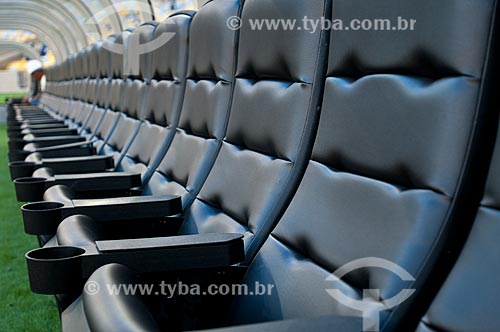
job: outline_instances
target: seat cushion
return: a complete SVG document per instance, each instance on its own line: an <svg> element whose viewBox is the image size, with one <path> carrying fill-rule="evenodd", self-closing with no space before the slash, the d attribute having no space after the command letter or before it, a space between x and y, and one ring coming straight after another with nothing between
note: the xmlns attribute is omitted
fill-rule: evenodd
<svg viewBox="0 0 500 332"><path fill-rule="evenodd" d="M100 289L95 295L85 291L80 298L64 311L62 315L62 330L66 332L75 331L110 332L110 331L131 332L150 332L161 331L154 320L140 296L136 295L123 295L123 291L120 295L110 295L107 289L114 285L133 285L139 282L136 276L128 269L121 265L115 264L111 264L98 269L89 279L87 283L94 285Z"/></svg>

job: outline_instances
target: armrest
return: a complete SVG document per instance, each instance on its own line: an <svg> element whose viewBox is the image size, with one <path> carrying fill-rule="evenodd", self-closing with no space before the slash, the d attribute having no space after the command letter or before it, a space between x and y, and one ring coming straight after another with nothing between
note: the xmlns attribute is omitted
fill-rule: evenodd
<svg viewBox="0 0 500 332"><path fill-rule="evenodd" d="M22 206L22 210L25 233L33 235L40 235L55 234L59 225L65 218L76 215L85 215L91 218L98 223L113 223L119 221L124 222L146 219L163 218L167 216L172 216L182 212L182 202L180 196L147 196L81 200L72 200L64 203L56 202L39 202L26 204Z"/></svg>
<svg viewBox="0 0 500 332"><path fill-rule="evenodd" d="M139 187L142 185L141 174L137 173L115 172L105 172L101 173L60 175L55 175L54 178L53 185L66 185L76 192L100 191L127 190L135 187Z"/></svg>
<svg viewBox="0 0 500 332"><path fill-rule="evenodd" d="M76 129L68 128L60 128L56 129L50 129L36 130L32 130L28 133L26 134L30 134L38 138L56 136L68 136L77 135L78 131Z"/></svg>
<svg viewBox="0 0 500 332"><path fill-rule="evenodd" d="M97 154L96 148L91 145L93 144L85 143L87 144L82 144L78 147L69 147L65 148L55 149L44 151L36 151L41 154L42 158L52 158L61 157L65 158L74 157L78 157L91 156Z"/></svg>
<svg viewBox="0 0 500 332"><path fill-rule="evenodd" d="M96 154L96 149L93 145L93 142L85 141L74 143L52 146L42 148L38 148L33 151L20 150L18 149L9 151L9 161L13 162L16 161L22 161L26 159L31 153L37 152L41 154L42 158L69 157L88 156Z"/></svg>
<svg viewBox="0 0 500 332"><path fill-rule="evenodd" d="M97 222L101 222L121 220L129 220L155 218L175 215L182 212L182 207L181 198L178 196L164 195L166 196L150 196L128 197L99 199L77 200L72 201L73 206L66 209L63 213L63 218L79 214L87 215Z"/></svg>
<svg viewBox="0 0 500 332"><path fill-rule="evenodd" d="M245 260L243 237L241 234L219 233L205 234L154 238L105 241L96 241L97 250L101 253L101 259L94 261L90 259L86 267L84 263L83 276L87 278L99 267L111 263L117 263L125 265L139 273L151 273L177 271L202 268L214 268L230 266Z"/></svg>
<svg viewBox="0 0 500 332"><path fill-rule="evenodd" d="M52 247L37 249L27 253L26 257L31 288L33 292L44 294L64 294L79 289L83 280L87 278L97 269L102 266L113 263L122 264L139 273L156 273L200 269L227 267L241 262L245 259L243 236L239 234L203 234L201 235L194 235L133 240L101 241L96 241L96 247Z"/></svg>
<svg viewBox="0 0 500 332"><path fill-rule="evenodd" d="M178 236L153 238L117 240L112 240L96 241L96 245L100 253L132 252L137 251L141 251L149 249L176 249L185 248L206 247L214 245L221 246L231 245L236 240L242 239L244 237L238 234L224 233L209 233L205 234L185 235Z"/></svg>
<svg viewBox="0 0 500 332"><path fill-rule="evenodd" d="M36 149L37 150L32 152L42 152L40 153L51 151L57 151L66 149L70 149L82 147L88 147L93 146L93 142L89 141L81 141L83 142L79 142L67 144L58 145Z"/></svg>
<svg viewBox="0 0 500 332"><path fill-rule="evenodd" d="M124 191L136 187L140 187L142 183L140 174L136 173L107 172L101 173L78 174L60 175L47 174L47 177L37 177L17 178L14 182L18 201L25 202L33 202L42 201L45 191L49 188L56 185L64 185L70 187L75 193L94 191Z"/></svg>
<svg viewBox="0 0 500 332"><path fill-rule="evenodd" d="M11 138L23 138L25 134L29 134L33 131L44 130L52 130L69 129L63 124L49 124L47 125L40 125L26 126L18 128L19 127L9 128L7 131L8 137Z"/></svg>
<svg viewBox="0 0 500 332"><path fill-rule="evenodd" d="M31 130L39 130L48 129L63 128L67 128L66 124L62 123L51 123L47 124L33 125L26 124L28 125L22 125L20 129L21 130L26 130L24 129Z"/></svg>
<svg viewBox="0 0 500 332"><path fill-rule="evenodd" d="M100 172L110 169L114 167L114 160L112 156L102 156L97 156L74 157L68 158L43 158L38 168L42 167L46 167L50 168L57 174L85 173Z"/></svg>
<svg viewBox="0 0 500 332"><path fill-rule="evenodd" d="M56 137L45 137L27 141L22 139L18 139L10 140L8 144L10 150L22 150L25 145L31 143L35 144L39 148L47 147L57 145L67 144L79 142L82 142L86 140L86 138L82 136L58 136Z"/></svg>
<svg viewBox="0 0 500 332"><path fill-rule="evenodd" d="M9 163L9 168L12 180L32 177L35 170L45 167L50 168L54 174L74 174L100 172L103 172L114 167L114 160L112 156L100 156L89 156L65 158L46 158L39 161L17 161Z"/></svg>
<svg viewBox="0 0 500 332"><path fill-rule="evenodd" d="M43 118L33 119L28 119L20 123L30 125L40 125L59 124L64 124L64 121L62 120L58 120L51 117L41 117Z"/></svg>

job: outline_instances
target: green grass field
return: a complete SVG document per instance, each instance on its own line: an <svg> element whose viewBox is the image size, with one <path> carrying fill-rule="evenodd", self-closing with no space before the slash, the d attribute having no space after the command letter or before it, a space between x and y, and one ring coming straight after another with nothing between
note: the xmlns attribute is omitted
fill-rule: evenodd
<svg viewBox="0 0 500 332"><path fill-rule="evenodd" d="M53 297L34 294L30 292L24 253L38 246L35 236L26 235L23 230L21 214L19 208L21 204L16 201L13 185L10 179L8 168L6 124L0 124L0 272L0 331L11 332L25 332L60 331L60 325L57 308Z"/></svg>
<svg viewBox="0 0 500 332"><path fill-rule="evenodd" d="M25 93L6 93L4 94L0 94L0 105L1 105L5 104L5 100L8 98L21 98L25 96L27 94Z"/></svg>

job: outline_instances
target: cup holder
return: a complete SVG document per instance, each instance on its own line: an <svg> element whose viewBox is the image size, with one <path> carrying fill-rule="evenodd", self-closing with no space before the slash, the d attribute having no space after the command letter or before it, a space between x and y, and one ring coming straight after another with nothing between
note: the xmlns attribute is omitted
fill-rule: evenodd
<svg viewBox="0 0 500 332"><path fill-rule="evenodd" d="M9 131L8 134L9 139L12 140L22 139L23 138L25 134L20 131Z"/></svg>
<svg viewBox="0 0 500 332"><path fill-rule="evenodd" d="M62 211L64 204L57 202L38 202L36 203L32 203L26 204L21 208L23 217L25 231L27 234L38 235L48 235L55 234L58 226L62 220Z"/></svg>
<svg viewBox="0 0 500 332"><path fill-rule="evenodd" d="M83 248L64 246L57 247L41 248L30 251L26 255L31 290L36 293L43 294L63 294L81 290L83 283L82 276L82 267L81 258L86 252Z"/></svg>
<svg viewBox="0 0 500 332"><path fill-rule="evenodd" d="M45 192L47 179L39 177L26 177L24 178L19 178L14 181L16 192L16 196L18 201L25 202L37 202L42 200L44 192Z"/></svg>
<svg viewBox="0 0 500 332"><path fill-rule="evenodd" d="M25 145L26 145L26 141L22 138L14 138L9 140L8 145L10 151L15 150L22 150Z"/></svg>
<svg viewBox="0 0 500 332"><path fill-rule="evenodd" d="M11 175L11 179L14 180L20 178L22 178L31 177L33 173L35 170L35 163L33 162L20 161L17 161L9 163L9 167Z"/></svg>
<svg viewBox="0 0 500 332"><path fill-rule="evenodd" d="M30 152L28 151L20 150L17 150L13 151L9 151L9 161L14 162L22 161L26 159L29 156Z"/></svg>
<svg viewBox="0 0 500 332"><path fill-rule="evenodd" d="M83 248L74 247L66 246L56 246L58 247L53 247L37 249L30 251L26 255L28 259L36 260L49 261L56 261L65 260L81 256L86 252Z"/></svg>

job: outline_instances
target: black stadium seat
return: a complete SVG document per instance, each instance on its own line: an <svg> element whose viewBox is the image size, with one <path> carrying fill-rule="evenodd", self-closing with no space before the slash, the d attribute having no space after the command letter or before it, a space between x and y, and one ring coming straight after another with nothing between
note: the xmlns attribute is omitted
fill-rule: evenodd
<svg viewBox="0 0 500 332"><path fill-rule="evenodd" d="M193 14L192 12L180 12L170 17L155 29L152 39L162 38L164 34L175 34L173 38L161 47L152 52L147 59L143 59L143 69L148 71L142 74L147 83L147 91L144 100L142 117L144 121L139 130L135 139L117 167L119 171L136 172L141 173L143 180L143 185L147 183L151 174L155 169L170 145L178 123L184 95L185 87L188 56L188 34Z"/></svg>
<svg viewBox="0 0 500 332"><path fill-rule="evenodd" d="M498 313L500 294L498 286L498 276L500 272L500 252L497 247L500 233L500 143L500 134L497 138L495 151L484 195L467 242L457 262L417 330L419 332L441 332L462 331L466 332L479 331L497 331L500 324Z"/></svg>
<svg viewBox="0 0 500 332"><path fill-rule="evenodd" d="M153 194L167 194L182 195L185 219L180 230L180 234L191 234L229 231L245 234L248 251L248 257L252 257L287 202L304 170L306 158L312 143L313 126L316 121L318 113L319 94L313 95L313 85L322 82L323 61L307 60L318 53L320 37L304 33L279 46L276 52L297 45L307 45L302 54L295 54L293 59L288 59L290 69L294 67L293 61L307 64L301 72L287 74L288 71L275 71L272 63L254 62L245 56L257 39L266 44L266 35L254 35L249 31L242 31L236 83L226 138L222 144L227 120L227 109L231 95L231 76L233 53L229 38L207 36L208 28L204 26L205 20L218 24L219 34L231 32L223 25L235 10L224 1L213 1L196 15L190 37L195 41L201 38L218 42L229 41L220 48L228 50L226 56L219 58L221 69L212 82L195 79L194 74L206 77L202 70L210 58L198 59L191 58L188 83L180 124L173 142L149 187ZM93 229L91 236L96 236L97 224L93 228L86 217L77 216L67 219L59 229L57 239L63 245L88 243L117 236L113 227L102 234L97 233L97 238L88 237L87 229ZM268 137L259 125L265 118L272 118L283 125L272 135ZM48 191L58 191L59 197L45 193L46 201L64 201L72 197L67 191L54 187ZM227 7L231 12L223 11L220 16L210 17L217 6L221 8ZM304 8L294 8L288 15L292 18L298 17ZM206 88L220 90L213 98L207 97ZM318 6L307 13L320 17L322 7ZM252 119L254 123L248 133L241 129ZM247 188L245 196L239 195L238 188ZM272 150L266 150L266 144L272 140ZM272 88L271 92L266 92L265 87ZM250 98L259 102L250 104ZM272 75L273 79L267 79L265 75ZM128 235L136 236L133 230ZM319 55L324 57L325 49ZM296 136L291 133L305 133ZM202 186L209 172L207 182ZM200 110L206 112L205 118ZM241 212L247 210L247 216Z"/></svg>
<svg viewBox="0 0 500 332"><path fill-rule="evenodd" d="M312 156L300 186L288 209L249 267L242 282L248 284L271 282L277 287L273 296L236 297L230 309L230 324L252 323L329 315L360 316L358 312L332 299L325 290L325 279L340 266L357 259L373 256L395 262L414 276L415 281L407 285L397 276L375 268L368 268L342 283L332 282L331 287L338 287L355 299L361 300L363 288L380 288L380 298L371 298L372 313L378 314L383 300L393 297L405 286L416 289L415 294L405 303L391 310L383 311L380 318L381 327L388 330L407 330L411 308L427 296L424 284L442 267L436 264L453 241L453 234L465 227L480 194L482 186L471 179L480 179L487 153L478 155L490 136L483 126L494 117L487 101L491 96L483 71L490 64L485 62L491 42L490 35L492 4L470 11L468 6L456 6L457 1L441 5L439 16L419 10L422 5L406 1L406 12L421 21L445 20L454 27L466 20L475 22L474 31L465 31L457 36L455 30L445 28L436 33L431 25L422 27L422 33L403 39L386 39L383 44L371 42L378 34L331 33L327 79L318 134ZM273 216L277 201L267 200L258 189L261 182L276 199L283 188L273 193L271 183L283 184L279 169L291 169L279 159L295 160L289 152L299 147L289 139L304 130L289 130L281 120L262 122L255 113L263 110L269 120L279 113L280 105L292 115L299 115L290 108L301 104L292 98L290 104L264 98L266 90L260 90L258 85L289 89L297 88L312 91L311 76L315 61L304 62L300 56L302 52L318 53L308 42L319 38L302 39L304 35L293 32L286 40L279 34L273 35L275 43L269 43L264 35L242 28L237 76L228 133L218 158L199 196L190 209L182 228L188 231L234 232L246 234L248 259L252 258L252 247L258 250L259 236L265 238L266 224L259 223L260 215ZM63 323L76 323L74 315L87 322L93 331L138 329L153 330L153 321L141 299L130 296L93 295L85 294L63 314ZM246 0L243 11L243 23L249 18L271 15L280 17L307 12L310 18L321 15L328 4L302 5L298 2ZM360 2L335 1L333 16L344 19L361 12L368 17L378 17L383 9ZM134 278L122 266L110 265L97 270L90 280L111 283ZM294 54L294 58L280 58L281 67L274 65L273 49L279 54ZM360 331L360 320L353 320L351 325L345 323L342 331ZM475 43L474 51L465 57L460 51L460 45ZM263 158L250 150L265 151L273 147L273 158ZM121 310L107 310L107 315L99 314L98 302ZM286 146L272 139L289 133ZM255 53L260 42L267 46L266 53ZM400 8L387 0L385 10ZM284 92L269 94L274 98L288 95ZM287 47L296 47L295 53L286 52ZM407 55L418 51L408 62Z"/></svg>
<svg viewBox="0 0 500 332"><path fill-rule="evenodd" d="M226 332L282 331L499 332L500 293L498 289L500 217L500 149L498 79L499 75L498 0L377 0L208 0L195 11L178 11L161 22L146 22L87 47L47 70L47 88L38 107L10 103L8 121L10 169L18 200L29 202L21 208L26 233L38 236L40 247L25 254L32 292L55 295L64 332L115 332L203 330ZM165 283L205 289L226 286L235 294L170 294L111 291L125 285L160 285L163 293ZM343 29L267 26L258 29L254 22L276 19L282 22L343 22ZM391 29L354 29L348 22L382 22L385 16L400 25ZM157 41L171 35L170 41L144 52L134 48ZM401 28L402 21L414 25L415 30ZM132 66L139 51L138 69Z"/></svg>
<svg viewBox="0 0 500 332"><path fill-rule="evenodd" d="M164 172L174 177L179 172L190 172L187 177L192 176L196 186L194 196L198 192L214 162L225 134L232 93L232 84L234 73L236 33L226 28L225 23L229 17L238 14L238 0L217 0L208 4L194 17L190 33L190 55L201 54L203 42L209 41L225 52L218 52L211 57L205 56L201 58L193 56L189 58L187 84L178 127L169 129L173 131L170 139L171 145L167 152L164 160L159 167L159 171L165 168L166 160L176 160L175 171ZM88 218L80 216L68 218L58 232L57 243L64 245L93 243L106 235L100 233L98 238L88 237L86 231L90 227ZM173 178L169 179L157 172L146 187L144 195L179 195L181 187L185 209L189 207L193 201L192 194ZM45 201L58 202L65 202L79 197L69 188L58 185L49 189L44 196ZM134 170L145 169L144 165L138 164L130 167ZM152 140L159 146L164 145L162 140ZM110 226L109 231L116 237L116 231ZM172 116L167 113L156 117ZM148 143L146 136L141 144ZM141 230L132 230L132 234ZM143 223L139 228L146 228ZM94 228L99 229L97 224Z"/></svg>
<svg viewBox="0 0 500 332"><path fill-rule="evenodd" d="M151 71L146 74L139 74L139 79L129 78L124 81L120 79L106 80L102 81L103 87L97 87L100 96L89 112L81 133L86 134L88 142L93 140L99 154L113 155L115 170L136 171L142 174L146 183L150 173L155 169L169 145L173 135L173 128L177 124L184 91L187 56L186 44L190 18L191 13L185 12L173 15L158 28L149 24L137 29L134 33L143 35L147 32L149 40L155 38L153 34L175 33L176 37L166 44L174 48L163 47L158 50L147 59L143 59L144 71ZM37 170L33 175L37 177L51 178L56 172L46 168ZM33 153L25 161L40 162L40 153ZM111 109L120 110L120 114L107 110L108 102ZM165 66L164 59L169 59L171 65ZM176 52L164 53L170 49L175 49ZM141 167L137 162L141 162L148 166ZM154 72L149 68L158 67ZM159 122L155 124L155 115ZM162 74L168 79L163 80ZM151 82L152 77L156 79Z"/></svg>

